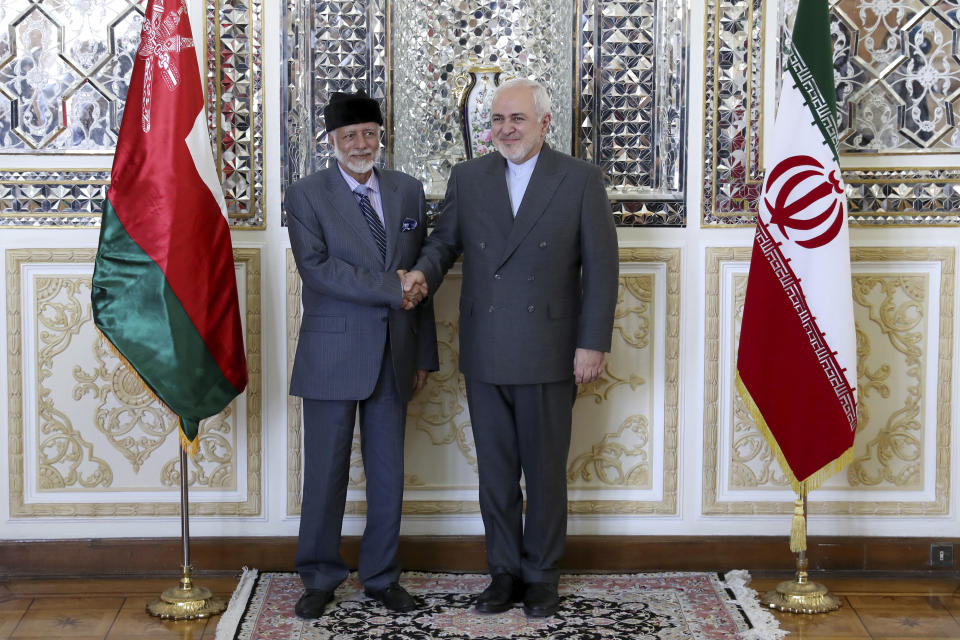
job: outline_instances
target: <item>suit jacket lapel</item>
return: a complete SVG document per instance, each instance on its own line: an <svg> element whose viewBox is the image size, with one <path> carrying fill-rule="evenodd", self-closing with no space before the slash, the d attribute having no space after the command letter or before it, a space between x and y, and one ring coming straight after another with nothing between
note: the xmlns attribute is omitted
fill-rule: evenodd
<svg viewBox="0 0 960 640"><path fill-rule="evenodd" d="M327 187L329 203L332 207L357 234L360 240L366 247L371 256L379 257L379 250L360 209L356 197L350 190L335 163L327 171Z"/></svg>
<svg viewBox="0 0 960 640"><path fill-rule="evenodd" d="M505 250L501 258L500 265L509 258L546 210L564 176L563 172L555 163L555 153L545 143L541 149L540 154L507 239ZM511 211L508 204L507 212Z"/></svg>
<svg viewBox="0 0 960 640"><path fill-rule="evenodd" d="M385 266L391 269L396 251L401 225L401 214L400 207L402 198L396 182L387 174L377 171L381 200L383 211L386 236L386 255Z"/></svg>

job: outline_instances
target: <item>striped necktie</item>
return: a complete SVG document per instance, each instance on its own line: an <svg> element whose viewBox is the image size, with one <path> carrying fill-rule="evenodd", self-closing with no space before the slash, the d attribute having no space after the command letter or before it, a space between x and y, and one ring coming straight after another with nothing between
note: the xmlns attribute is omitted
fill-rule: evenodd
<svg viewBox="0 0 960 640"><path fill-rule="evenodd" d="M386 250L386 239L384 226L379 217L373 208L372 204L367 194L367 187L364 185L358 185L354 191L357 198L362 213L366 221L372 235L377 245L382 259L385 260Z"/></svg>

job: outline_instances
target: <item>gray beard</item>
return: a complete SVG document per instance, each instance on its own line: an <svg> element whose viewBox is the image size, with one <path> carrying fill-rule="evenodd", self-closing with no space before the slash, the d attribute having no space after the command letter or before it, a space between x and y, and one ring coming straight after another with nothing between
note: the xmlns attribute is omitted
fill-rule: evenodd
<svg viewBox="0 0 960 640"><path fill-rule="evenodd" d="M380 153L379 147L374 154L372 159L366 160L361 160L350 157L334 145L333 151L336 158L340 163L355 173L362 174L371 170L379 159Z"/></svg>

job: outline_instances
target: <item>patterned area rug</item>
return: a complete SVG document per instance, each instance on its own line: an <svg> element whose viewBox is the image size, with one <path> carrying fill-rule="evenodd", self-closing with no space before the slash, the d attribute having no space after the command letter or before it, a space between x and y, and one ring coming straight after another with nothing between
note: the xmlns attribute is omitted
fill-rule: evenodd
<svg viewBox="0 0 960 640"><path fill-rule="evenodd" d="M473 574L404 573L400 581L419 601L421 608L408 614L394 614L366 596L354 575L336 591L336 598L320 620L301 620L294 615L294 605L303 589L296 573L262 573L247 569L217 628L216 640L338 640L380 638L400 640L483 640L548 638L555 640L718 640L722 639L775 640L786 635L770 612L757 602L757 594L747 586L750 578L746 571L733 571L724 576L707 573L652 573L617 575L565 575L560 582L561 605L557 616L541 619L525 617L520 604L503 614L483 615L472 610L472 598L490 583L488 576Z"/></svg>

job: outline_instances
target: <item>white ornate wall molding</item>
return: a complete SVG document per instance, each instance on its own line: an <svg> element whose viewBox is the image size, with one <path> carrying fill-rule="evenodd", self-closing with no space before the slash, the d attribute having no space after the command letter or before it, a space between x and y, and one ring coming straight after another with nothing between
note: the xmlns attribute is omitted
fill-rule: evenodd
<svg viewBox="0 0 960 640"><path fill-rule="evenodd" d="M949 513L951 382L955 292L955 251L951 248L900 247L855 247L852 251L854 309L858 343L858 427L854 448L855 461L820 488L809 502L812 514L876 516L945 515ZM792 512L793 494L769 448L744 408L734 387L736 350L751 249L745 248L707 248L706 335L704 358L704 451L702 509L708 515L748 515ZM798 384L785 379L782 384Z"/></svg>
<svg viewBox="0 0 960 640"><path fill-rule="evenodd" d="M8 348L8 453L10 516L16 518L177 516L180 498L179 438L175 417L158 402L97 331L91 318L90 291L94 249L14 249L6 251L6 276ZM191 514L206 515L256 516L261 513L260 251L256 249L234 249L249 370L249 388L218 415L201 423L199 451L190 461Z"/></svg>

